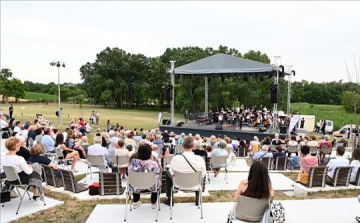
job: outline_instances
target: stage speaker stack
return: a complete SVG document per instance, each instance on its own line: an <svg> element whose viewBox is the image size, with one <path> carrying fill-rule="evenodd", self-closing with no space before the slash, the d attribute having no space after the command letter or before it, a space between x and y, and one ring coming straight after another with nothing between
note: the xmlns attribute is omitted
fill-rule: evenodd
<svg viewBox="0 0 360 223"><path fill-rule="evenodd" d="M280 126L280 133L282 134L286 134L287 132L287 127L285 126Z"/></svg>
<svg viewBox="0 0 360 223"><path fill-rule="evenodd" d="M182 127L182 125L186 124L182 121L179 122L175 125L178 127Z"/></svg>
<svg viewBox="0 0 360 223"><path fill-rule="evenodd" d="M163 119L162 122L163 125L170 125L171 124L171 120L169 119Z"/></svg>
<svg viewBox="0 0 360 223"><path fill-rule="evenodd" d="M264 127L260 127L259 130L259 132L266 132L266 128Z"/></svg>
<svg viewBox="0 0 360 223"><path fill-rule="evenodd" d="M215 130L223 130L223 129L222 125L216 125Z"/></svg>
<svg viewBox="0 0 360 223"><path fill-rule="evenodd" d="M271 84L270 85L270 95L271 103L278 103L278 96L279 88L278 84L274 83L273 83Z"/></svg>

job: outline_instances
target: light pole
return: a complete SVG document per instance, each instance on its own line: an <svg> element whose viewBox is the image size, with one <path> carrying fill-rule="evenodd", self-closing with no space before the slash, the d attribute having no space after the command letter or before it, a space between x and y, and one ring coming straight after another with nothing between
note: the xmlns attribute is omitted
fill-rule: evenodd
<svg viewBox="0 0 360 223"><path fill-rule="evenodd" d="M58 102L59 106L58 111L58 124L61 125L62 123L61 105L60 92L60 68L61 66L65 68L65 64L64 62L56 61L52 61L54 62L50 62L50 66L56 66L58 69Z"/></svg>

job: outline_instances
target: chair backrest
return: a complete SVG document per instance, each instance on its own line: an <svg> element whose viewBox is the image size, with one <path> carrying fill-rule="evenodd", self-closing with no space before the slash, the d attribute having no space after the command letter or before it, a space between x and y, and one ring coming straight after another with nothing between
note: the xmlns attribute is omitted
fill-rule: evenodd
<svg viewBox="0 0 360 223"><path fill-rule="evenodd" d="M200 171L189 173L182 173L175 171L174 170L174 175L173 180L174 186L177 188L187 190L185 189L193 188L197 187L198 186L200 190L202 185L201 177L201 173Z"/></svg>
<svg viewBox="0 0 360 223"><path fill-rule="evenodd" d="M34 142L33 138L32 137L28 137L27 139L27 143L28 147L29 147L33 146Z"/></svg>
<svg viewBox="0 0 360 223"><path fill-rule="evenodd" d="M73 172L62 169L59 169L61 172L63 182L64 190L66 190L70 191L74 193L76 193L76 189L74 184L75 184Z"/></svg>
<svg viewBox="0 0 360 223"><path fill-rule="evenodd" d="M317 146L312 146L308 147L310 148L310 153L313 153L311 154L316 153L317 153Z"/></svg>
<svg viewBox="0 0 360 223"><path fill-rule="evenodd" d="M169 164L170 165L172 158L173 160L174 154L169 154L164 156L165 165Z"/></svg>
<svg viewBox="0 0 360 223"><path fill-rule="evenodd" d="M271 165L272 157L263 157L259 160L264 163L264 164L267 168L269 171L271 169Z"/></svg>
<svg viewBox="0 0 360 223"><path fill-rule="evenodd" d="M56 156L59 160L61 158L65 158L62 152L62 149L60 148L56 148L55 150L56 152Z"/></svg>
<svg viewBox="0 0 360 223"><path fill-rule="evenodd" d="M100 191L100 195L120 195L123 191L122 185L121 182L121 178L119 173L99 173Z"/></svg>
<svg viewBox="0 0 360 223"><path fill-rule="evenodd" d="M155 176L156 178L156 172L149 172L143 173L145 172L140 172L128 171L128 185L141 189L147 189L157 184L156 181Z"/></svg>
<svg viewBox="0 0 360 223"><path fill-rule="evenodd" d="M261 220L264 213L266 209L269 204L269 199L260 199L247 197L240 195L239 194L238 199L236 211L236 218L242 220L254 222L258 222Z"/></svg>
<svg viewBox="0 0 360 223"><path fill-rule="evenodd" d="M278 146L276 145L271 144L270 149L270 151L275 152L277 152L276 147Z"/></svg>
<svg viewBox="0 0 360 223"><path fill-rule="evenodd" d="M228 146L224 148L227 152L229 157L230 154L232 149L233 148Z"/></svg>
<svg viewBox="0 0 360 223"><path fill-rule="evenodd" d="M45 181L47 185L55 186L55 181L53 172L49 166L45 165L41 164L43 165L41 165L43 170Z"/></svg>
<svg viewBox="0 0 360 223"><path fill-rule="evenodd" d="M181 152L185 151L184 150L182 146L183 145L176 145L175 147L176 153Z"/></svg>
<svg viewBox="0 0 360 223"><path fill-rule="evenodd" d="M360 166L357 171L355 184L356 186L360 186Z"/></svg>
<svg viewBox="0 0 360 223"><path fill-rule="evenodd" d="M43 151L43 153L48 153L49 151L49 146L46 144L41 144Z"/></svg>
<svg viewBox="0 0 360 223"><path fill-rule="evenodd" d="M227 165L227 160L228 156L216 156L212 155L210 159L210 165L216 167L224 166L225 168Z"/></svg>
<svg viewBox="0 0 360 223"><path fill-rule="evenodd" d="M288 145L287 148L288 152L292 153L297 152L298 152L299 145L294 146Z"/></svg>
<svg viewBox="0 0 360 223"><path fill-rule="evenodd" d="M345 166L343 167L338 167L335 169L334 176L333 185L336 186L348 186L349 184L350 177L351 173L353 167Z"/></svg>
<svg viewBox="0 0 360 223"><path fill-rule="evenodd" d="M20 178L13 167L11 166L3 166L6 176L7 180L10 181L14 181L18 180L20 185L21 184L22 184L20 180Z"/></svg>
<svg viewBox="0 0 360 223"><path fill-rule="evenodd" d="M286 170L287 158L289 157L284 156L286 157L277 157L276 159L275 170Z"/></svg>
<svg viewBox="0 0 360 223"><path fill-rule="evenodd" d="M89 165L96 166L102 166L106 165L104 163L104 156L102 155L88 155L87 157L87 161L91 164Z"/></svg>
<svg viewBox="0 0 360 223"><path fill-rule="evenodd" d="M325 146L321 147L320 151L324 153L331 153L332 151L332 147L328 147Z"/></svg>
<svg viewBox="0 0 360 223"><path fill-rule="evenodd" d="M244 147L240 147L240 145L237 149L238 158L239 157L246 157L246 148Z"/></svg>
<svg viewBox="0 0 360 223"><path fill-rule="evenodd" d="M115 155L113 157L113 162L115 166L121 166L127 164L128 166L129 162L129 157L130 156L126 155L121 156Z"/></svg>
<svg viewBox="0 0 360 223"><path fill-rule="evenodd" d="M281 146L283 150L286 149L287 145L288 144L283 144L279 145Z"/></svg>
<svg viewBox="0 0 360 223"><path fill-rule="evenodd" d="M311 167L309 173L309 188L316 186L319 187L325 187L325 180L328 167L325 167L322 166L318 167Z"/></svg>

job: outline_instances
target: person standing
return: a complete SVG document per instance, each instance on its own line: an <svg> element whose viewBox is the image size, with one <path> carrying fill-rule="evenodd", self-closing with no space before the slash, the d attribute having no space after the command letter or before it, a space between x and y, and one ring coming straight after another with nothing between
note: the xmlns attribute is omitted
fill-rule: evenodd
<svg viewBox="0 0 360 223"><path fill-rule="evenodd" d="M187 110L186 111L184 115L185 121L185 126L188 126L189 116L189 114Z"/></svg>
<svg viewBox="0 0 360 223"><path fill-rule="evenodd" d="M301 123L300 128L303 129L304 127L304 125L305 121L303 117L301 120Z"/></svg>
<svg viewBox="0 0 360 223"><path fill-rule="evenodd" d="M97 110L95 113L96 126L97 124L98 126L99 122L100 114Z"/></svg>
<svg viewBox="0 0 360 223"><path fill-rule="evenodd" d="M10 104L9 111L10 119L13 118L13 111L14 109L12 104Z"/></svg>
<svg viewBox="0 0 360 223"><path fill-rule="evenodd" d="M322 123L321 130L324 136L326 133L325 131L326 127L326 120L323 120Z"/></svg>

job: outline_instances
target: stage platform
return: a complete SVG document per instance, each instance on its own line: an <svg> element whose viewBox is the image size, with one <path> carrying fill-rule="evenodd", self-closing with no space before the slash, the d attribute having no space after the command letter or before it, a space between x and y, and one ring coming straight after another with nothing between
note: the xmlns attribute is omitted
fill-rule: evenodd
<svg viewBox="0 0 360 223"><path fill-rule="evenodd" d="M254 127L244 126L240 129L236 127L229 125L223 124L223 130L215 130L216 124L207 125L203 124L199 124L194 121L189 123L188 126L182 126L182 127L166 125L160 125L159 127L160 131L164 131L173 132L179 135L183 132L183 133L187 134L191 133L192 135L199 134L202 136L209 137L213 135L217 136L218 134L225 135L231 138L235 137L239 137L241 139L248 139L252 140L255 135L261 140L268 136L274 139L274 132L259 132L259 129ZM279 134L285 136L286 138L286 134Z"/></svg>

